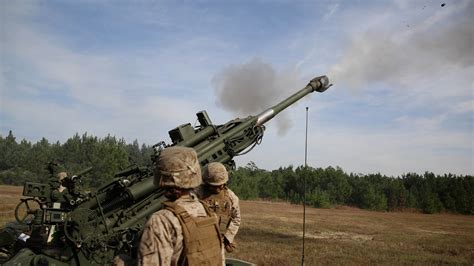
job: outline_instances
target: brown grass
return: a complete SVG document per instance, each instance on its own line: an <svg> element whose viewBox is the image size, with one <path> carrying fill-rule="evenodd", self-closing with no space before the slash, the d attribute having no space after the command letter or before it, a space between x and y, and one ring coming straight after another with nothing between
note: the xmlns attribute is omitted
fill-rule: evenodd
<svg viewBox="0 0 474 266"><path fill-rule="evenodd" d="M2 226L6 223L15 220L14 215L14 210L19 201L22 195L23 187L17 186L5 186L1 185L0 188L0 226Z"/></svg>
<svg viewBox="0 0 474 266"><path fill-rule="evenodd" d="M389 213L368 211L346 207L336 209L324 209L306 208L306 222L305 261L306 265L325 264L355 264L359 265L374 264L472 264L474 260L474 216L469 216L446 214L429 215L416 213ZM242 224L237 238L239 249L230 256L253 262L259 265L301 265L302 241L302 234L303 228L302 221L303 207L280 202L241 201Z"/></svg>
<svg viewBox="0 0 474 266"><path fill-rule="evenodd" d="M391 213L367 211L354 208L345 207L334 209L318 209L306 207L305 265L336 264L348 265L389 264L393 265L406 264L474 264L474 216L446 214ZM259 265L300 265L302 246L302 206L281 202L241 201L242 224L236 239L239 248L229 256L253 262ZM0 186L0 226L14 219L13 210L21 197L22 187Z"/></svg>

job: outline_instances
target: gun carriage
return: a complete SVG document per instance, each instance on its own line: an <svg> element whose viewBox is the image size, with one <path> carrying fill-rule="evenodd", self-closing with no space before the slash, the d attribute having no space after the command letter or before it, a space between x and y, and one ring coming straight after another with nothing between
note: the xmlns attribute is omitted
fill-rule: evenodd
<svg viewBox="0 0 474 266"><path fill-rule="evenodd" d="M66 191L61 192L54 190L47 184L27 182L24 186L23 194L26 198L22 199L15 211L16 220L23 225L26 221L31 229L31 237L41 236L39 243L20 250L4 265L29 264L34 265L44 263L56 265L102 265L111 263L117 254L127 254L132 258L136 256L136 250L142 228L150 215L162 208L162 203L166 200L161 189L157 188L153 182L153 170L147 167L132 167L116 174L113 180L93 192L86 192L80 186L80 176L86 173L89 169L65 180ZM265 128L264 124L286 108L313 91L323 92L331 86L326 75L311 79L307 86L274 106L257 115L244 118L238 118L221 125L213 125L206 111L197 112L199 124L196 128L188 123L179 126L169 131L172 144L159 143L154 146L156 157L163 148L176 145L195 148L202 167L210 162L221 162L231 169L235 167L234 157L246 153L261 142ZM39 208L30 207L34 201ZM26 209L23 214L19 209Z"/></svg>

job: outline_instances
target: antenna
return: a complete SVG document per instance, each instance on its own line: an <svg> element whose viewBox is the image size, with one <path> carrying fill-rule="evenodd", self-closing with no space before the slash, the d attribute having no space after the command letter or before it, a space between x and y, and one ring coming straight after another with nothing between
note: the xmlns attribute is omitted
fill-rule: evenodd
<svg viewBox="0 0 474 266"><path fill-rule="evenodd" d="M302 256L301 265L304 266L305 248L305 216L306 196L306 173L305 173L307 169L307 147L308 127L308 107L306 107L306 124L305 143L305 170L303 173L303 227L302 252Z"/></svg>

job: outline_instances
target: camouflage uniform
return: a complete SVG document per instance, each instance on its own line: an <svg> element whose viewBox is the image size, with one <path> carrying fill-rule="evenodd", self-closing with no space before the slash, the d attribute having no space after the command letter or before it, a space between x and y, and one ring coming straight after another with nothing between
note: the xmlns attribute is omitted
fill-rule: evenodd
<svg viewBox="0 0 474 266"><path fill-rule="evenodd" d="M218 194L211 194L203 187L205 186L200 186L197 191L198 194L201 199L208 207L219 215L220 226L222 235L232 244L236 235L239 229L241 222L240 208L239 203L239 199L233 191L226 187Z"/></svg>
<svg viewBox="0 0 474 266"><path fill-rule="evenodd" d="M228 252L232 252L236 246L235 247L234 239L239 229L241 223L241 219L239 203L239 198L235 195L236 194L224 185L228 180L228 174L225 166L220 163L213 162L207 165L204 169L203 180L204 184L199 187L197 191L200 198L205 204L219 216L219 221L220 231L224 239L225 248ZM209 186L223 186L219 193L215 194L209 190Z"/></svg>
<svg viewBox="0 0 474 266"><path fill-rule="evenodd" d="M181 225L174 213L169 210L163 209L152 215L145 226L141 240L140 247L140 265L177 265L183 250L183 234ZM191 216L196 217L206 217L207 215L204 208L195 195L191 194L192 195L183 196L174 202L186 209Z"/></svg>
<svg viewBox="0 0 474 266"><path fill-rule="evenodd" d="M188 227L184 228L182 222L174 212L168 209L162 209L152 215L146 224L143 231L139 247L139 252L138 265L182 265L184 257L189 255L191 247L183 245L190 239L185 239L187 232L191 231ZM189 189L197 187L202 182L199 164L196 153L191 148L175 147L171 147L162 151L156 162L155 175L155 182L161 187L168 189L172 188ZM223 259L220 253L221 247L221 241L218 234L217 219L215 216L210 217L206 212L205 208L194 193L190 193L182 196L171 203L184 209L191 218L211 219L214 227L214 235L210 234L207 238L211 241L203 241L210 248L205 247L200 249L205 256L209 256L211 262L206 261L203 265L220 265ZM187 263L191 264L188 257L186 257ZM190 149L193 155L189 157Z"/></svg>
<svg viewBox="0 0 474 266"><path fill-rule="evenodd" d="M51 176L49 180L49 184L53 190L54 188L60 192L63 192L65 188L62 184L63 179L67 177L67 173L63 165L57 160L53 160L48 164L47 169L50 173Z"/></svg>

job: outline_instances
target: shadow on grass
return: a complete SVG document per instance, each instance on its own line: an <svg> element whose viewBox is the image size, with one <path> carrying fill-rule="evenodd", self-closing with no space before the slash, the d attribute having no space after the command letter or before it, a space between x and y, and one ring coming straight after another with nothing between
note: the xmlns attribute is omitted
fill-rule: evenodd
<svg viewBox="0 0 474 266"><path fill-rule="evenodd" d="M298 231L297 233L296 231L294 235L287 234L289 233L279 232L277 227L273 230L252 228L242 228L239 232L239 237L242 238L260 239L263 241L262 242L267 239L270 239L274 241L283 241L281 242L295 241L302 240L300 239L302 238L297 236Z"/></svg>

